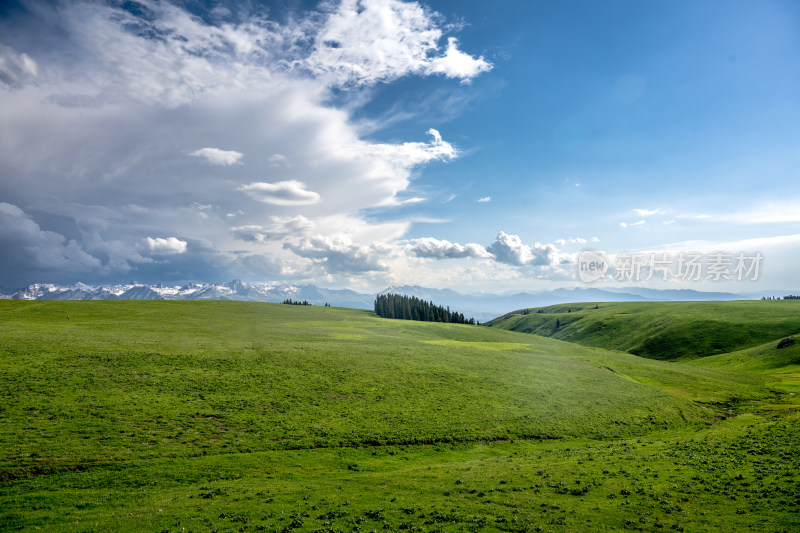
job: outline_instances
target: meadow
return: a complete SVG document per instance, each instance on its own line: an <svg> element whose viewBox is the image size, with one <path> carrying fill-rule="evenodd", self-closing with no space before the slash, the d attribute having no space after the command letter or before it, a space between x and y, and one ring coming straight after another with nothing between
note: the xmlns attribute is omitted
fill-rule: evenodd
<svg viewBox="0 0 800 533"><path fill-rule="evenodd" d="M489 326L565 340L585 345L625 351L644 357L658 359L673 359L699 357L727 353L758 345L800 332L800 300L739 301L723 302L708 301L696 302L639 302L563 304L514 311L488 322Z"/></svg>
<svg viewBox="0 0 800 533"><path fill-rule="evenodd" d="M0 529L62 531L449 531L748 530L793 531L800 527L800 498L798 405L800 346L776 350L777 338L704 358L675 362L642 358L629 353L497 328L380 319L370 312L335 308L237 302L0 302Z"/></svg>

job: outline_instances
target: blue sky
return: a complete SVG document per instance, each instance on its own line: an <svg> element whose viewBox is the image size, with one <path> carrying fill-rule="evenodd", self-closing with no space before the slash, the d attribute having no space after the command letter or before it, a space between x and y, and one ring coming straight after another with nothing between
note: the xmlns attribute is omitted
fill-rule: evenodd
<svg viewBox="0 0 800 533"><path fill-rule="evenodd" d="M0 286L12 287L34 282L185 281L283 281L368 290L409 283L474 292L575 286L577 253L588 248L604 251L612 264L623 253L760 252L764 258L759 280L638 282L646 286L746 292L799 289L795 266L800 259L800 127L800 5L791 1L732 2L409 2L373 0L335 2L175 3L147 1L141 3L59 2L6 3L0 10L0 214ZM611 272L600 285L626 285Z"/></svg>

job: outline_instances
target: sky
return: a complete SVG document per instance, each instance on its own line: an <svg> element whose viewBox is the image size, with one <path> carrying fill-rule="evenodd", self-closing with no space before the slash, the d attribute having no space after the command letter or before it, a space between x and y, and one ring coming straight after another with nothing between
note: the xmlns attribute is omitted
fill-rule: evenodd
<svg viewBox="0 0 800 533"><path fill-rule="evenodd" d="M741 292L800 291L800 127L800 4L792 0L643 2L639 0L497 2L368 0L255 2L174 1L106 2L24 0L0 3L0 284L11 289L33 283L200 282L229 281L304 283L367 292L405 283L477 293L587 286L632 286ZM602 258L604 274L588 281L580 276L589 249ZM692 260L702 265L689 276L685 268Z"/></svg>

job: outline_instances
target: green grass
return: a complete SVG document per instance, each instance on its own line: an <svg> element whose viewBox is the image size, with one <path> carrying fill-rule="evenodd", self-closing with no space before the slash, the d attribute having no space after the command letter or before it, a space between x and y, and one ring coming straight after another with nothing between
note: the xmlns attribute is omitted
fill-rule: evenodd
<svg viewBox="0 0 800 533"><path fill-rule="evenodd" d="M800 343L795 343L788 347L777 349L778 339L754 347L691 361L690 364L711 368L722 368L728 370L748 372L775 373L794 373L800 371Z"/></svg>
<svg viewBox="0 0 800 533"><path fill-rule="evenodd" d="M0 530L97 531L316 531L389 530L588 531L624 529L668 530L797 529L800 494L795 447L800 438L796 395L790 394L795 347L781 350L768 372L708 360L704 366L643 359L633 355L499 329L378 319L370 312L343 309L234 302L0 302Z"/></svg>
<svg viewBox="0 0 800 533"><path fill-rule="evenodd" d="M597 347L624 351L652 359L670 359L715 355L744 349L800 332L800 300L778 300L772 301L591 303L557 305L541 308L515 311L487 323L491 327L539 335Z"/></svg>

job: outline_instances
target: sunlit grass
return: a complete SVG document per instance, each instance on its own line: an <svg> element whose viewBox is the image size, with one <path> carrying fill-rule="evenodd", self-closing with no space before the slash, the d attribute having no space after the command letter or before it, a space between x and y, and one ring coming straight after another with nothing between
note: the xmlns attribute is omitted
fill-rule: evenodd
<svg viewBox="0 0 800 533"><path fill-rule="evenodd" d="M645 302L561 304L547 307L516 311L487 323L493 327L545 336L591 346L625 351L653 359L673 359L715 355L744 349L800 332L800 300L770 300L765 301L707 302Z"/></svg>
<svg viewBox="0 0 800 533"><path fill-rule="evenodd" d="M230 302L0 302L0 463L1 528L64 531L116 531L395 530L586 530L633 528L681 530L747 528L794 529L800 493L793 473L798 435L796 395L773 393L774 374L708 361L709 365L669 363L500 329L379 319L367 311ZM790 364L790 351L780 361Z"/></svg>

